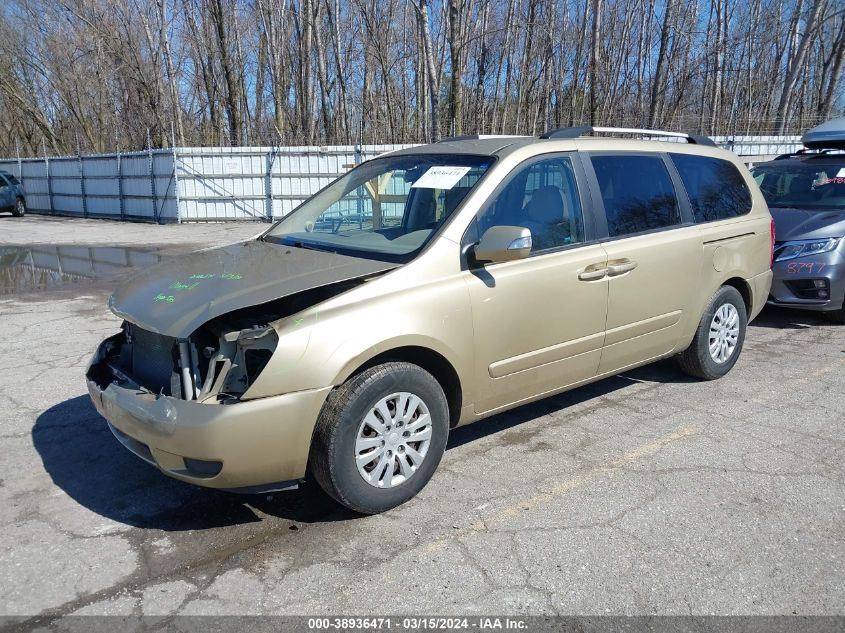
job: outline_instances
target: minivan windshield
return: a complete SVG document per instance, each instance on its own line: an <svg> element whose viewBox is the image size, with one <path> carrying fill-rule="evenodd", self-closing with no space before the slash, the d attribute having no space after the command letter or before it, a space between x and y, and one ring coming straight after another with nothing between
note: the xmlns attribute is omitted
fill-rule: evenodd
<svg viewBox="0 0 845 633"><path fill-rule="evenodd" d="M495 157L486 156L442 154L386 156L366 162L344 175L308 200L269 230L261 239L297 246L389 261L404 262L412 258L447 220L492 164Z"/></svg>
<svg viewBox="0 0 845 633"><path fill-rule="evenodd" d="M769 207L828 210L833 209L845 209L845 154L840 160L838 156L819 159L776 161L760 165L752 170L753 177L760 187Z"/></svg>

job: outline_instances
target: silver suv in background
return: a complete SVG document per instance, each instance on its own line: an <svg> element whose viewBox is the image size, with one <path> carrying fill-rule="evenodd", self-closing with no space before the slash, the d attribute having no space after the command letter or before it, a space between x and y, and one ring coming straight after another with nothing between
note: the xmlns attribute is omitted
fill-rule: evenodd
<svg viewBox="0 0 845 633"><path fill-rule="evenodd" d="M26 202L24 190L20 182L16 177L9 173L4 171L0 171L0 212L7 211L11 211L13 215L19 217L24 215L26 211Z"/></svg>
<svg viewBox="0 0 845 633"><path fill-rule="evenodd" d="M809 131L801 140L807 148L793 154L783 155L772 161L758 165L751 171L767 202L775 223L775 239L772 288L768 303L772 305L822 311L835 322L845 323L845 118L839 118Z"/></svg>

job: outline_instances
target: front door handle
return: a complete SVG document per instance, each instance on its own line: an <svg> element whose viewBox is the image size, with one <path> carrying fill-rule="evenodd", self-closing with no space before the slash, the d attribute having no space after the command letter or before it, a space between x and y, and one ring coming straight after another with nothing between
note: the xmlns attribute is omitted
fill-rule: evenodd
<svg viewBox="0 0 845 633"><path fill-rule="evenodd" d="M584 271L579 274L578 278L583 281L593 281L601 279L608 275L608 267L602 262L602 263L593 264L586 267Z"/></svg>
<svg viewBox="0 0 845 633"><path fill-rule="evenodd" d="M633 270L638 266L637 262L626 259L620 259L609 263L607 267L607 274L610 276L616 276L624 274Z"/></svg>

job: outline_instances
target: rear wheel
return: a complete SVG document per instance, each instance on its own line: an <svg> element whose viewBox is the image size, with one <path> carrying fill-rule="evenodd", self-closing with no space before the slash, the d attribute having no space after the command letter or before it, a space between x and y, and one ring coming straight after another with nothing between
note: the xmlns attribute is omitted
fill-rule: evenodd
<svg viewBox="0 0 845 633"><path fill-rule="evenodd" d="M12 213L15 217L20 217L24 216L26 211L26 207L24 199L20 197L18 197L15 202Z"/></svg>
<svg viewBox="0 0 845 633"><path fill-rule="evenodd" d="M447 401L440 385L428 372L413 364L402 362L388 362L368 369L350 379L330 395L317 422L309 459L312 472L322 488L339 503L360 513L373 514L385 511L401 504L415 496L430 480L444 453L449 430Z"/></svg>
<svg viewBox="0 0 845 633"><path fill-rule="evenodd" d="M711 297L702 316L691 345L678 356L679 365L684 372L692 376L707 380L717 379L727 374L737 361L742 349L746 332L747 318L745 303L739 291L730 286L723 286Z"/></svg>

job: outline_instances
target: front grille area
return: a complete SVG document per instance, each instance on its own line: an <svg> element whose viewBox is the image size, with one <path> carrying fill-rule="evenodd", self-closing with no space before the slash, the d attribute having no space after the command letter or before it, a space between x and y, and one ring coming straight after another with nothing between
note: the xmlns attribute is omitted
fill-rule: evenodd
<svg viewBox="0 0 845 633"><path fill-rule="evenodd" d="M164 393L171 396L172 376L174 376L175 338L154 333L131 325L129 331L132 342L131 365L128 372L139 384L155 393Z"/></svg>

